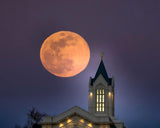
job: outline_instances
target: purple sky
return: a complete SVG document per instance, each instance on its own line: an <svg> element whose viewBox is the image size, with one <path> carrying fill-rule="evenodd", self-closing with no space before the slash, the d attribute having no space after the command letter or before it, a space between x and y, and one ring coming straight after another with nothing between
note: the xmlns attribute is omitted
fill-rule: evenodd
<svg viewBox="0 0 160 128"><path fill-rule="evenodd" d="M0 128L14 128L15 123L24 126L27 118L26 114L31 107L36 107L39 111L47 113L50 115L56 115L76 105L88 110L88 85L90 76L94 77L100 61L100 53L104 51L104 62L109 76L114 76L115 80L115 113L117 118L123 121L128 128L160 128L160 114L159 110L160 106L160 56L160 0L95 0L63 0L1 0L0 5L0 36L1 40L0 51ZM42 43L49 35L61 30L72 31L81 35L89 44L91 52L91 56L89 64L87 68L77 76L69 78L61 78L54 76L45 70L41 64L39 54Z"/></svg>

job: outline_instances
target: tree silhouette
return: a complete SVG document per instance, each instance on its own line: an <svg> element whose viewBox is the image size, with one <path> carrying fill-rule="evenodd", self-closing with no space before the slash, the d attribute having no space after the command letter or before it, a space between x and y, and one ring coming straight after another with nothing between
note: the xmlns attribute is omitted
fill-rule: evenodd
<svg viewBox="0 0 160 128"><path fill-rule="evenodd" d="M41 125L40 127L39 123L42 119L44 115L45 116L47 115L43 113L40 113L37 109L33 107L31 110L29 110L28 114L27 112L28 119L28 123L27 121L28 127L29 128L41 128Z"/></svg>

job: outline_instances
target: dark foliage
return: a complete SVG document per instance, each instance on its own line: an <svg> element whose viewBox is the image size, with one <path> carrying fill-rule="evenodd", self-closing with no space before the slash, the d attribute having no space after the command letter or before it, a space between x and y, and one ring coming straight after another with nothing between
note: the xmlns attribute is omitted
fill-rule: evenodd
<svg viewBox="0 0 160 128"><path fill-rule="evenodd" d="M37 124L35 124L31 127L34 128L42 128L41 125Z"/></svg>
<svg viewBox="0 0 160 128"><path fill-rule="evenodd" d="M43 116L47 115L43 113L41 113L37 110L34 108L32 108L27 115L28 115L28 116L33 122L34 123L38 124L41 120Z"/></svg>
<svg viewBox="0 0 160 128"><path fill-rule="evenodd" d="M41 124L40 126L39 123L42 119L45 115L46 117L46 114L42 113L40 113L37 109L33 107L31 110L29 110L28 114L27 112L28 119L27 124L27 128L41 128Z"/></svg>

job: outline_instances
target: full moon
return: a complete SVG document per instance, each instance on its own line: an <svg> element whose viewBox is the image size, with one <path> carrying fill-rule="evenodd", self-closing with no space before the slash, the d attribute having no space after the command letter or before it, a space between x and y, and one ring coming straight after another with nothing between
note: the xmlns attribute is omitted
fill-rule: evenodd
<svg viewBox="0 0 160 128"><path fill-rule="evenodd" d="M88 45L86 41L79 35L73 32L67 31L59 31L49 36L43 43L40 50L40 57L42 64L47 71L57 76L62 77L71 77L76 75L83 71L87 66L89 62L90 56L90 50Z"/></svg>

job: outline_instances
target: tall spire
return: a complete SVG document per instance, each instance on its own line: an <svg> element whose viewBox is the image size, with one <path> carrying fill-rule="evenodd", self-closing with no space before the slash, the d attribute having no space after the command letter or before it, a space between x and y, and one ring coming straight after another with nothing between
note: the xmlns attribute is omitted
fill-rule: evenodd
<svg viewBox="0 0 160 128"><path fill-rule="evenodd" d="M108 83L110 86L111 84L112 80L111 82L112 79L108 77L108 75L105 68L103 61L103 51L101 54L101 61L99 65L98 69L95 76L91 81L92 86L93 84L93 82L97 79L100 74L101 74Z"/></svg>

